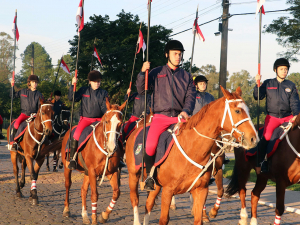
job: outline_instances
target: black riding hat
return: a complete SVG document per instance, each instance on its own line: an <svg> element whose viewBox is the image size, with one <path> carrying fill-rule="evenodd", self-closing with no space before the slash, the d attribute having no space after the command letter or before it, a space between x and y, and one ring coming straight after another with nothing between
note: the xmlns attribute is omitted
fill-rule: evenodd
<svg viewBox="0 0 300 225"><path fill-rule="evenodd" d="M39 82L39 80L38 76L34 75L30 75L27 80L27 82L34 81Z"/></svg>
<svg viewBox="0 0 300 225"><path fill-rule="evenodd" d="M57 90L54 92L54 96L61 96L61 91Z"/></svg>
<svg viewBox="0 0 300 225"><path fill-rule="evenodd" d="M181 42L177 40L172 40L170 41L166 44L164 52L167 53L169 53L170 50L178 50L184 52L182 51L186 51L185 50Z"/></svg>
<svg viewBox="0 0 300 225"><path fill-rule="evenodd" d="M194 81L194 82L196 86L198 82L206 82L207 84L208 81L206 77L202 75L200 75L196 77Z"/></svg>
<svg viewBox="0 0 300 225"><path fill-rule="evenodd" d="M89 72L88 76L88 80L91 81L97 81L102 79L102 76L100 72L95 70L93 70Z"/></svg>
<svg viewBox="0 0 300 225"><path fill-rule="evenodd" d="M277 68L280 66L287 66L289 71L290 65L288 60L284 58L280 58L275 61L273 66L273 70L276 72Z"/></svg>

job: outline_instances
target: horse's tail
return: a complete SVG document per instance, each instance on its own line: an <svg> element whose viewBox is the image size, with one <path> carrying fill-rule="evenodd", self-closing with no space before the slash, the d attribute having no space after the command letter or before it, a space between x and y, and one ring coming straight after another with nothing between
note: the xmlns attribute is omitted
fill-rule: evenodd
<svg viewBox="0 0 300 225"><path fill-rule="evenodd" d="M41 155L46 155L50 153L56 152L59 153L59 150L60 152L62 146L63 138L60 138L56 140L50 144L44 147L41 151Z"/></svg>
<svg viewBox="0 0 300 225"><path fill-rule="evenodd" d="M238 174L236 163L235 163L232 176L230 182L227 187L225 193L229 196L231 196L235 194L239 191L239 187Z"/></svg>

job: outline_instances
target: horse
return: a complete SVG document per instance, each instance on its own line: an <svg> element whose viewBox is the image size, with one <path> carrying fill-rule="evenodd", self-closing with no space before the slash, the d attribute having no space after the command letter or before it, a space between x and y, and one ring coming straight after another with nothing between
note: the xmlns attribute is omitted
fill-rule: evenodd
<svg viewBox="0 0 300 225"><path fill-rule="evenodd" d="M97 224L97 202L98 198L97 181L97 176L102 176L102 180L107 175L113 190L113 197L108 207L99 216L100 223L105 223L108 219L119 197L120 193L118 182L118 177L117 175L120 158L123 154L123 149L120 148L117 142L119 137L122 123L122 111L125 107L126 101L120 106L116 105L110 105L108 99L106 99L106 104L107 110L101 121L95 129L93 136L86 143L78 155L82 154L83 163L82 160L78 160L77 170L85 174L81 191L83 224L89 224L90 222L87 212L86 203L86 197L89 185L91 186L92 214L92 224ZM71 185L71 175L72 171L68 169L65 147L69 138L69 130L64 137L61 150L62 161L64 165L64 170L66 193L64 205L63 216L68 217L70 216L69 201L69 193Z"/></svg>
<svg viewBox="0 0 300 225"><path fill-rule="evenodd" d="M273 155L268 159L269 163L269 173L257 173L257 178L255 186L251 193L251 214L252 216L250 224L255 225L257 224L257 206L261 193L265 188L269 179L270 179L276 183L276 197L275 220L274 224L280 224L281 218L285 210L284 203L285 190L289 185L300 183L300 129L300 117L299 114L294 122L293 122L291 130L287 133L286 137L279 143L277 148ZM241 208L239 224L243 225L247 223L248 214L246 208L246 183L249 178L251 169L255 170L256 162L256 156L249 156L246 162L244 149L240 149L234 148L235 158L235 163L232 177L230 182L226 189L226 193L231 196L238 192L241 202Z"/></svg>
<svg viewBox="0 0 300 225"><path fill-rule="evenodd" d="M34 121L29 124L27 129L24 134L22 139L19 143L20 148L17 152L15 151L10 151L12 164L13 164L13 172L15 177L16 187L16 196L19 198L23 197L20 189L24 187L25 183L25 170L27 165L30 172L31 186L30 197L29 199L32 203L32 205L37 205L38 203L37 189L36 182L38 178L38 174L41 167L44 161L46 152L42 152L43 148L47 145L47 137L52 133L52 121L54 113L53 108L52 110L53 104L50 102L44 102L44 100L40 99L40 106L37 113ZM22 164L22 173L20 183L18 179L18 172L19 170L17 161L18 157ZM9 142L9 137L10 125L7 130L7 139ZM35 165L32 164L35 159Z"/></svg>
<svg viewBox="0 0 300 225"><path fill-rule="evenodd" d="M161 214L159 222L160 225L168 224L169 220L169 209L171 201L173 195L191 192L194 199L194 224L202 224L202 211L208 192L208 185L211 175L211 165L206 174L203 171L208 168L202 166L209 162L212 147L214 140L220 134L221 130L231 131L232 134L241 145L247 149L256 146L258 137L249 115L248 109L243 99L240 97L242 93L240 87L236 89L236 93L231 93L222 87L220 87L225 96L203 107L203 109L193 116L185 123L181 127L177 136L172 134L173 138L177 141L179 145L173 145L169 154L164 163L160 165L155 178L157 184L155 191L149 192L147 199L145 210L144 225L149 224L150 214L155 202L155 199L163 186L161 201ZM129 176L130 197L134 215L134 225L140 225L138 206L139 201L138 192L138 182L142 171L146 177L146 172L135 168L134 149L134 134L138 131L134 131L127 141L126 150L125 151Z"/></svg>
<svg viewBox="0 0 300 225"><path fill-rule="evenodd" d="M53 137L51 138L51 142L53 142L58 139L64 136L66 132L69 128L69 124L70 110L62 109L59 115L56 115L54 119L53 126ZM57 167L59 157L57 156L56 155L56 151L54 151L53 154L54 154L53 157L54 162L53 163L53 172L57 172L56 165ZM49 155L47 155L46 158L46 170L49 171L50 171L49 162Z"/></svg>

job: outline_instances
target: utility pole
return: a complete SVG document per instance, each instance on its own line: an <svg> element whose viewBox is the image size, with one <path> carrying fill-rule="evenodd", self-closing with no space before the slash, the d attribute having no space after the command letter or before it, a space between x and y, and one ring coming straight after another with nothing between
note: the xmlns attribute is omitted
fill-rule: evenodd
<svg viewBox="0 0 300 225"><path fill-rule="evenodd" d="M31 75L35 74L34 73L34 45L32 42L32 47L31 62Z"/></svg>
<svg viewBox="0 0 300 225"><path fill-rule="evenodd" d="M223 0L222 4L223 8L222 23L222 32L221 49L220 66L219 81L219 85L222 85L223 88L226 89L226 85L227 65L227 56L228 36L228 29L229 9L229 0ZM219 98L223 96L223 94L220 88L219 89Z"/></svg>

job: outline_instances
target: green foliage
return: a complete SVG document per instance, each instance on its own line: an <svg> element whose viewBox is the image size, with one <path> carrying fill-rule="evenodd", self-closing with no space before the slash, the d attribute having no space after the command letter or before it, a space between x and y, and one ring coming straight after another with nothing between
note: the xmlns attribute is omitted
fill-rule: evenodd
<svg viewBox="0 0 300 225"><path fill-rule="evenodd" d="M0 32L0 83L9 83L8 78L12 76L11 75L13 70L13 63L14 45L14 41L12 37L8 34L4 32Z"/></svg>
<svg viewBox="0 0 300 225"><path fill-rule="evenodd" d="M285 52L281 52L280 54L284 57L297 62L298 60L300 45L299 39L300 33L300 1L298 0L287 0L287 4L288 4L292 5L291 9L290 14L289 16L282 16L275 20L273 20L271 24L267 26L264 32L269 33L275 34L277 35L277 39L276 39L279 45L283 46L286 50Z"/></svg>
<svg viewBox="0 0 300 225"><path fill-rule="evenodd" d="M189 61L184 62L182 66L183 69L189 72L190 68L191 61L190 63L191 59L190 57ZM195 74L199 69L194 63L191 70L192 75L193 74L197 75L199 74Z"/></svg>

